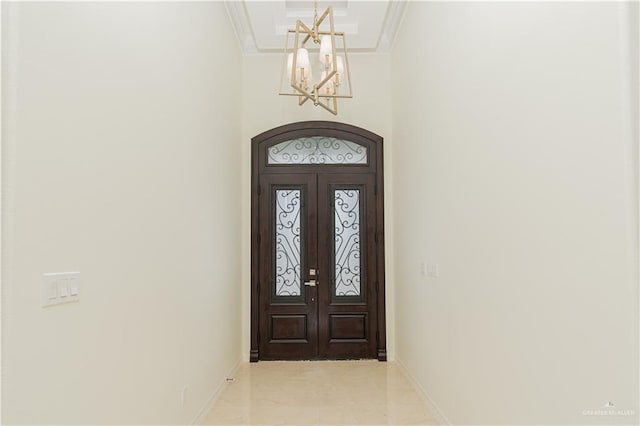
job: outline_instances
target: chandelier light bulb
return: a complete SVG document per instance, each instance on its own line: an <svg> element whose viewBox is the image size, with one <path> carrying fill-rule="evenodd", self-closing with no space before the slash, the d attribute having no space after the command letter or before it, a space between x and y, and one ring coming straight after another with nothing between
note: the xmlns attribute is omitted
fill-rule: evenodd
<svg viewBox="0 0 640 426"><path fill-rule="evenodd" d="M336 61L337 61L336 68L337 73L336 74L334 78L336 83L340 84L342 77L343 79L344 71L344 64L343 57L341 56L337 56Z"/></svg>
<svg viewBox="0 0 640 426"><path fill-rule="evenodd" d="M334 95L335 93L335 88L334 81L330 79L323 86L319 88L319 92L323 95ZM324 71L323 71L321 75L320 81L323 81L326 77L328 72Z"/></svg>
<svg viewBox="0 0 640 426"><path fill-rule="evenodd" d="M293 53L289 53L287 56L287 76L289 80L290 82L291 80L293 63Z"/></svg>
<svg viewBox="0 0 640 426"><path fill-rule="evenodd" d="M325 66L331 64L333 59L332 52L333 51L332 44L331 36L327 35L323 35L321 39L319 58L320 60Z"/></svg>
<svg viewBox="0 0 640 426"><path fill-rule="evenodd" d="M311 65L309 59L308 51L303 48L299 48L297 55L297 70L299 73L298 79L302 86L306 88L309 87L309 82L312 82L313 78L312 74Z"/></svg>
<svg viewBox="0 0 640 426"><path fill-rule="evenodd" d="M310 68L310 64L309 55L307 49L303 48L298 48L297 51L297 62L296 67L299 69L303 68L307 69Z"/></svg>

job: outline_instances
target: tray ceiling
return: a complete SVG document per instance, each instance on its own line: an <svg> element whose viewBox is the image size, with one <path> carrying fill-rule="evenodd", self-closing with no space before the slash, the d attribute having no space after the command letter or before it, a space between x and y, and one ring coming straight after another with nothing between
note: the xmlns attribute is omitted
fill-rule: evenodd
<svg viewBox="0 0 640 426"><path fill-rule="evenodd" d="M298 18L309 25L313 19L313 1L303 0L263 1L226 0L225 3L236 33L245 53L258 53L281 52L284 46L285 35L288 28L294 28ZM406 0L398 1L381 0L373 1L364 1L345 0L341 1L318 1L318 13L320 14L329 6L333 6L336 31L345 32L350 51L376 52L386 52L390 50L406 6Z"/></svg>

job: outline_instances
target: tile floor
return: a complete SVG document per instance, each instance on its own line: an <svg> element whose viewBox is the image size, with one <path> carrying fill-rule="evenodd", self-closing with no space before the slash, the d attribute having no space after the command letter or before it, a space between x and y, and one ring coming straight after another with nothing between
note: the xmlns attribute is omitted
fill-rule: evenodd
<svg viewBox="0 0 640 426"><path fill-rule="evenodd" d="M264 362L241 365L233 380L223 390L202 423L210 425L430 425L437 424L428 411L422 399L397 365L391 362L385 363L374 361L336 361Z"/></svg>

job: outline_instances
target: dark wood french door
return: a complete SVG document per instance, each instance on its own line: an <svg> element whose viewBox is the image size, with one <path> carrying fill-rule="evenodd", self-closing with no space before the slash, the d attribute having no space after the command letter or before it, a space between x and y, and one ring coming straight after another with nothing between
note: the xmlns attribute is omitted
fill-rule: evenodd
<svg viewBox="0 0 640 426"><path fill-rule="evenodd" d="M338 123L322 122L306 122L281 127L255 137L253 151L252 246L252 325L251 360L292 359L315 359L386 358L384 294L383 223L381 180L381 138L364 130Z"/></svg>

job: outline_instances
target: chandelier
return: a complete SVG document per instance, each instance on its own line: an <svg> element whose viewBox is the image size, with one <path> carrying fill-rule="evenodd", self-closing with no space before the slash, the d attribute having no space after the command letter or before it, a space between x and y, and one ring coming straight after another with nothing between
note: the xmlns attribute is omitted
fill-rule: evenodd
<svg viewBox="0 0 640 426"><path fill-rule="evenodd" d="M337 116L337 98L352 98L352 92L345 36L344 32L335 32L334 27L333 9L330 5L318 19L317 10L317 1L314 1L314 16L313 25L309 27L301 21L297 20L295 29L288 29L285 40L284 57L280 95L298 97L298 104L302 105L308 101L312 101L315 106L319 106Z"/></svg>

